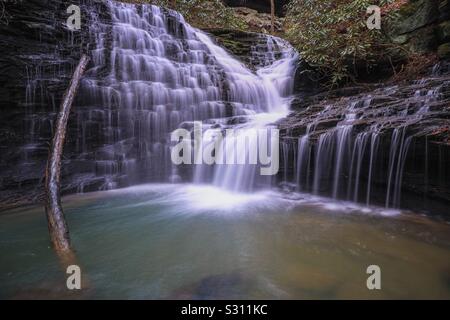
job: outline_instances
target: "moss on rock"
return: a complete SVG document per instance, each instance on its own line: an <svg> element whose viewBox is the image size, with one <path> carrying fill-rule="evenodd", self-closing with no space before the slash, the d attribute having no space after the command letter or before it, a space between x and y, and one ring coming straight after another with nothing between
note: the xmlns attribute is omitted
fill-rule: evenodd
<svg viewBox="0 0 450 320"><path fill-rule="evenodd" d="M450 58L450 41L439 46L437 52L438 56L442 59L446 59Z"/></svg>
<svg viewBox="0 0 450 320"><path fill-rule="evenodd" d="M438 32L440 41L449 41L450 39L450 21L446 21L440 24L439 25Z"/></svg>

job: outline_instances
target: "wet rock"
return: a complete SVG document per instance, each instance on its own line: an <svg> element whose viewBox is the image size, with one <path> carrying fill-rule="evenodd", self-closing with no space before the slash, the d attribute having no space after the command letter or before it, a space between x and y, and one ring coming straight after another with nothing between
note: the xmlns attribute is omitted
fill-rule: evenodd
<svg viewBox="0 0 450 320"><path fill-rule="evenodd" d="M192 284L184 286L173 293L169 298L172 299L213 299L240 298L254 282L254 280L236 271L230 273L207 276Z"/></svg>
<svg viewBox="0 0 450 320"><path fill-rule="evenodd" d="M53 124L63 93L67 87L74 69L82 53L89 51L89 36L87 27L91 18L89 15L83 15L82 30L72 33L65 25L68 16L65 9L73 3L81 7L82 12L88 12L87 7L97 7L101 17L105 12L104 3L92 0L69 1L65 0L30 0L28 1L6 1L3 5L8 15L8 23L0 22L0 106L2 110L0 141L0 151L0 197L3 202L31 202L38 201L42 185L49 140L52 136ZM73 122L71 121L66 149L68 155L73 149L70 142L73 138ZM30 196L22 196L29 192ZM17 193L17 189L22 191Z"/></svg>
<svg viewBox="0 0 450 320"><path fill-rule="evenodd" d="M217 43L225 48L248 67L253 70L270 64L281 55L281 48L276 48L272 57L272 51L269 47L269 45L277 46L276 43L269 42L271 36L266 34L236 30L222 29L206 29L205 31L212 35L216 39Z"/></svg>
<svg viewBox="0 0 450 320"><path fill-rule="evenodd" d="M444 64L439 64L423 79L390 85L376 85L347 88L319 94L308 97L298 96L293 100L292 113L285 119L279 122L283 144L289 145L288 149L298 151L300 140L307 135L309 143L307 147L311 154L309 161L309 171L301 173L303 178L309 177L308 190L304 185L302 191L313 191L313 184L316 174L317 156L319 140L323 142L322 149L322 179L318 182L317 192L323 192L327 197L331 195L336 177L340 176L340 182L346 191L339 195L345 198L352 187L345 184L355 178L344 169L339 174L335 173L336 167L336 154L340 138L344 140L344 128L349 128L348 144L341 145L344 162L353 163L357 148L356 141L360 141L361 152L360 165L366 177L370 163L371 147L377 151L373 161L377 163L372 180L373 187L377 190L371 197L380 204L384 205L382 193L386 193L388 185L392 184L387 173L390 166L391 157L397 157L399 153L392 155L394 135L403 132L401 141L407 141L408 147L404 151L404 170L400 171L403 178L400 193L406 196L409 192L427 199L422 209L426 211L431 199L443 203L450 203L450 172L445 164L450 161L450 74ZM290 171L287 176L295 177L298 169L293 159L299 158L291 153L289 162L294 166L282 166ZM371 146L375 136L377 140L376 147ZM359 178L367 184L367 178Z"/></svg>

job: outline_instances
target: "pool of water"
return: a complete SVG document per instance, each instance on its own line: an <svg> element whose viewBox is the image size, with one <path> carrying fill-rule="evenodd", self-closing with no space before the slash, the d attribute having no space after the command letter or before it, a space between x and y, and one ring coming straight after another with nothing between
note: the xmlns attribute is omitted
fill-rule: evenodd
<svg viewBox="0 0 450 320"><path fill-rule="evenodd" d="M333 201L308 195L275 191L265 191L248 194L234 194L209 186L187 185L157 185L153 184L112 191L75 195L64 198L63 202L78 262L81 268L84 289L73 292L66 289L66 275L50 245L43 207L31 207L12 210L0 215L0 298L55 298L96 299L114 298L135 299L262 299L417 298L450 298L450 227L448 223L409 212L362 207L350 203ZM381 290L368 290L366 269L370 265L378 265L381 269Z"/></svg>

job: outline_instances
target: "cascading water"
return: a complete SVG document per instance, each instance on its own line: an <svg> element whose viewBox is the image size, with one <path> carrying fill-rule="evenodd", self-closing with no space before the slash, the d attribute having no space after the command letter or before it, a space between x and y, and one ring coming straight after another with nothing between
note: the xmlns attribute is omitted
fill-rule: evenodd
<svg viewBox="0 0 450 320"><path fill-rule="evenodd" d="M259 186L270 186L272 178L258 174L261 165L250 163L231 165L226 164L177 166L172 165L170 131L184 127L194 133L195 121L202 121L203 130L212 129L223 134L227 129L239 129L246 133L251 129L262 129L269 133L275 128L274 122L287 114L291 96L296 55L289 44L275 37L259 36L247 58L254 68L248 68L215 44L208 35L188 25L177 12L148 5L136 5L107 1L101 2L104 10L89 6L90 38L86 40L92 55L93 67L87 72L80 89L71 122L70 156L62 168L66 171L64 188L70 192L107 189L147 182L170 182L191 181L210 184L238 191L250 191ZM278 178L294 184L294 190L370 204L377 203L397 207L400 203L403 173L413 140L415 124L433 117L433 110L447 91L448 82L427 86L425 80L409 85L413 92L398 92L400 102L393 102L391 98L399 90L399 86L384 88L346 100L345 106L335 102L317 107L309 106L300 119L290 114L289 137L281 141L281 173ZM47 92L40 69L27 68L28 81L25 104L33 106L25 117L27 143L22 149L22 159L29 168L35 167L35 158L44 159L47 153L46 142L51 135L53 113L36 111L40 104L50 106L55 111L54 92ZM248 149L238 144L236 149L225 153L237 160L251 158ZM254 146L263 137L259 134L248 136L248 146ZM220 145L226 150L227 142L237 144L236 138L228 135ZM209 138L197 142L207 147L214 142ZM374 197L374 190L381 188L383 195ZM55 66L54 77L63 77ZM428 177L428 158L424 169ZM304 126L297 133L295 126ZM86 1L86 7L96 2Z"/></svg>
<svg viewBox="0 0 450 320"><path fill-rule="evenodd" d="M248 102L257 103L251 110L256 111L261 111L261 106L265 106L261 114L241 116L224 119L210 120L207 128L213 127L220 131L231 128L239 130L241 135L245 135L247 139L247 144L239 144L239 136L226 136L217 148L225 150L223 157L234 159L234 164L217 163L213 169L205 166L199 166L196 171L196 182L205 182L211 180L215 185L237 191L250 191L254 186L271 184L271 177L260 177L257 171L261 168L255 161L249 163L252 154L259 153L258 142L266 140L274 126L270 124L287 115L289 108L289 96L292 92L294 64L297 56L290 46L278 39L271 37L267 37L267 45L270 55L263 55L261 65L266 66L259 69L256 75L251 72L240 63L236 61L224 50L214 45L206 35L199 33L199 38L203 40L222 66L227 71L228 78L232 79L231 88L232 101L245 101L248 96L252 97L256 94L257 100ZM273 51L275 44L279 48L283 48L280 59L272 63L268 62L273 58ZM203 139L202 144L214 143L210 139ZM271 150L272 157L275 150Z"/></svg>
<svg viewBox="0 0 450 320"><path fill-rule="evenodd" d="M288 98L292 91L296 54L290 45L277 38L268 36L264 54L255 54L254 59L259 59L260 68L254 73L214 43L209 36L187 24L179 13L150 5L121 4L112 1L108 3L112 21L111 26L99 20L90 28L97 47L92 52L95 67L88 72L81 89L82 103L77 109L80 134L77 144L80 158L94 160L96 176L106 177L105 188L151 181L176 181L194 179L198 182L211 182L219 186L237 190L253 188L254 165L217 165L213 168L199 165L194 174L192 169L172 165L170 154L171 147L170 133L180 127L192 129L195 121L203 121L206 128L264 128L272 122L286 115L289 108ZM85 139L96 134L102 137L103 145L94 145ZM100 118L102 126L98 127L93 118ZM242 149L234 151L236 155L246 151ZM281 56L275 60L275 52ZM262 49L254 47L254 51Z"/></svg>
<svg viewBox="0 0 450 320"><path fill-rule="evenodd" d="M186 24L178 13L154 7L93 0L78 1L83 13L83 28L75 33L60 26L67 18L63 0L12 2L11 24L0 26L3 43L17 45L13 54L3 55L2 82L6 87L0 103L13 103L3 109L0 134L0 233L2 262L0 266L0 299L352 299L381 297L387 299L449 299L450 227L447 220L450 197L450 73L433 75L419 82L402 82L388 88L372 84L323 93L306 92L302 77L311 72L296 72L298 94L290 98L295 52L278 38L236 31L248 69L212 42L210 37ZM42 202L29 206L10 191L37 198L44 172L52 126L64 89L82 52L91 52L91 67L86 72L70 117L62 167L62 204L68 220L78 261L83 261L83 279L89 279L89 287L73 291L66 288L57 254L49 249ZM247 143L252 147L278 128L281 137L279 187L268 190L272 179L259 173L265 164L174 165L171 160L173 130L186 132L187 141L209 148L215 144L224 148L227 156L240 160L254 157L236 138L248 135ZM373 262L389 271L388 290L368 292L361 276ZM68 193L129 186L119 190L76 195ZM206 133L226 134L224 140L207 138ZM237 137L227 133L227 129L241 130ZM27 77L20 78L21 67L27 71ZM227 149L227 143L236 143L236 149ZM438 214L437 220L421 213ZM391 210L401 204L402 210Z"/></svg>
<svg viewBox="0 0 450 320"><path fill-rule="evenodd" d="M299 116L293 121L295 125L289 125L282 141L283 149L289 151L284 155L284 171L290 171L295 179L288 181L290 174L283 174L287 183L295 183L296 190L362 203L369 205L373 203L383 204L387 207L400 208L404 171L414 138L426 137L429 131L424 131L420 124L433 121L435 114L441 107L443 96L440 92L450 85L450 81L439 82L432 79L416 82L399 90L398 86L376 89L372 93L338 101L324 106L317 111L311 106L299 112ZM428 185L428 157L423 160L425 168L424 185ZM290 133L296 130L302 132L298 138ZM429 146L425 138L425 154ZM377 187L376 193L373 187Z"/></svg>

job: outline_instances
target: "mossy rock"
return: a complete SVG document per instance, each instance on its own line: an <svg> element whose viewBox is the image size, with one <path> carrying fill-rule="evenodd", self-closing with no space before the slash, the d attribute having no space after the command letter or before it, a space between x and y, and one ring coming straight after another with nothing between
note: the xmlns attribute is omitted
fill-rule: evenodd
<svg viewBox="0 0 450 320"><path fill-rule="evenodd" d="M406 35L400 35L396 37L394 37L392 38L392 42L396 44L405 44L409 41L409 37Z"/></svg>
<svg viewBox="0 0 450 320"><path fill-rule="evenodd" d="M439 4L440 17L439 17L441 21L444 21L450 19L450 0L441 0Z"/></svg>
<svg viewBox="0 0 450 320"><path fill-rule="evenodd" d="M446 59L450 58L450 41L439 46L437 52L438 56L442 59Z"/></svg>
<svg viewBox="0 0 450 320"><path fill-rule="evenodd" d="M439 36L439 40L443 42L448 41L450 40L450 21L446 21L440 24L439 25L438 32Z"/></svg>
<svg viewBox="0 0 450 320"><path fill-rule="evenodd" d="M437 30L436 26L431 26L419 29L410 37L409 44L410 48L413 52L423 54L421 53L433 52L435 51L439 43L437 34Z"/></svg>
<svg viewBox="0 0 450 320"><path fill-rule="evenodd" d="M438 21L439 17L439 0L411 0L408 4L402 7L399 11L399 18L395 19L395 21L392 26L393 31L397 34L401 34L410 33L424 27L434 23Z"/></svg>
<svg viewBox="0 0 450 320"><path fill-rule="evenodd" d="M261 34L256 33L237 30L215 28L213 29L206 29L205 31L212 35L218 43L226 49L237 58L243 62L252 70L252 65L248 62L251 55L252 47L258 43L261 39Z"/></svg>
<svg viewBox="0 0 450 320"><path fill-rule="evenodd" d="M236 42L237 41L228 40L222 39L224 40L219 41L219 43L231 52L236 56L240 57L248 55L249 50L248 49L248 48L240 43Z"/></svg>
<svg viewBox="0 0 450 320"><path fill-rule="evenodd" d="M425 53L435 51L439 43L443 43L438 38L438 28L440 4L439 0L411 0L408 4L404 5L398 12L399 16L387 23L387 31L393 43L403 45L413 52L418 53Z"/></svg>
<svg viewBox="0 0 450 320"><path fill-rule="evenodd" d="M224 47L229 51L236 56L244 56L250 54L251 46L250 41L243 41L241 40L250 38L249 33L241 31L230 30L220 29L208 29L207 32L213 35L217 42Z"/></svg>

